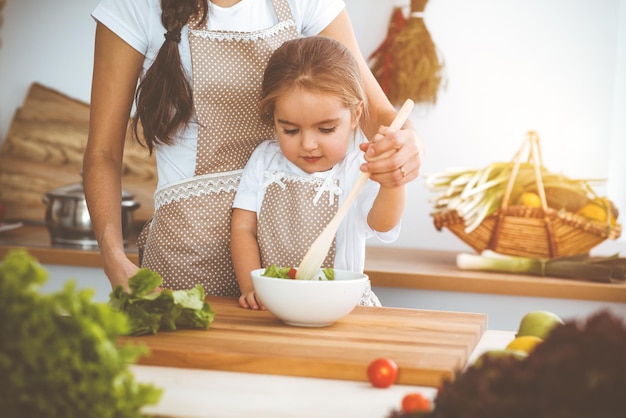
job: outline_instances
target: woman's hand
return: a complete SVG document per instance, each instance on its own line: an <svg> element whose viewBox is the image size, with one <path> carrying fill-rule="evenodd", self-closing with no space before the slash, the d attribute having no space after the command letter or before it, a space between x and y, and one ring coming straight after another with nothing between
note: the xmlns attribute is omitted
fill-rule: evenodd
<svg viewBox="0 0 626 418"><path fill-rule="evenodd" d="M404 124L405 128L395 132L389 132L388 126L380 126L392 121L396 114L395 110L384 93L370 69L360 49L347 12L345 8L320 34L340 41L351 51L359 66L368 101L368 117L361 118L360 126L367 138L371 139L370 143L361 144L361 150L365 152L366 163L361 166L361 170L370 173L372 180L380 183L382 187L390 188L404 185L418 177L424 155L424 146L416 131L412 127L410 123Z"/></svg>
<svg viewBox="0 0 626 418"><path fill-rule="evenodd" d="M247 292L243 293L239 298L239 305L243 308L255 310L264 310L266 309L257 297L254 290Z"/></svg>
<svg viewBox="0 0 626 418"><path fill-rule="evenodd" d="M121 257L118 262L107 264L107 266L115 266L115 268L105 268L105 273L109 279L113 290L117 285L121 285L126 292L130 292L129 283L129 278L135 275L139 269L135 264L125 257Z"/></svg>
<svg viewBox="0 0 626 418"><path fill-rule="evenodd" d="M381 126L378 131L373 141L361 143L360 148L365 154L366 163L362 164L361 170L370 173L371 179L381 184L382 187L390 188L404 185L418 177L421 167L425 152L424 145L413 128L405 128L395 132L391 131L388 126Z"/></svg>

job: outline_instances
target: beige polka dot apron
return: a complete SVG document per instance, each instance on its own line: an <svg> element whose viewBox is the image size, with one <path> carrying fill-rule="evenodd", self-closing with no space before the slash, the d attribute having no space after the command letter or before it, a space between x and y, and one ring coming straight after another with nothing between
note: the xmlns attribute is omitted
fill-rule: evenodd
<svg viewBox="0 0 626 418"><path fill-rule="evenodd" d="M287 0L272 0L279 24L265 30L254 32L209 31L194 21L189 22L189 39L192 58L194 102L199 128L195 175L192 179L166 187L155 193L155 215L144 233L145 247L140 246L142 267L152 268L164 277L164 287L173 289L190 288L201 282L207 293L220 296L236 296L240 294L230 255L230 230L231 208L242 170L254 149L261 141L274 136L273 128L262 123L258 115L262 76L271 53L285 41L298 36Z"/></svg>
<svg viewBox="0 0 626 418"><path fill-rule="evenodd" d="M258 219L257 238L260 249L262 268L274 264L283 267L297 267L313 242L328 224L338 209L338 197L342 192L338 182L333 179L334 169L324 178L286 174L278 170L265 173L266 182L263 186L267 186ZM359 302L360 306L382 306L379 300L368 283ZM336 238L335 238L321 267L334 267L336 247Z"/></svg>
<svg viewBox="0 0 626 418"><path fill-rule="evenodd" d="M283 267L294 267L298 266L313 242L328 224L337 211L339 198L335 197L342 192L339 186L332 178L332 171L326 179L309 176L288 175L277 171L265 173L267 187L259 215L257 231L257 239L259 243L262 267L267 267L273 264ZM323 268L334 266L335 252L335 238L328 254L322 265Z"/></svg>

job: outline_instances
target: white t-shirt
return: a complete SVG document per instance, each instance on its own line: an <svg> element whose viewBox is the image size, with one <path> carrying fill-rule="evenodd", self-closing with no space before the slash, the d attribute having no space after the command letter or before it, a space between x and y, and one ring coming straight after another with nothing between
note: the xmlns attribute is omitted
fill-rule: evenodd
<svg viewBox="0 0 626 418"><path fill-rule="evenodd" d="M143 67L144 72L150 67L164 41L165 29L162 24L160 0L101 0L92 14L93 18L102 23L135 49L145 56ZM210 8L208 23L208 30L251 32L269 28L279 23L271 0L242 0L232 7L222 8L209 2ZM192 121L187 129L179 134L174 146L156 146L156 155L158 174L158 189L169 184L186 179L194 175L198 132L197 125ZM345 7L344 0L288 0L298 33L304 36L317 35L333 21ZM179 47L183 66L191 81L191 59L187 25L182 29Z"/></svg>
<svg viewBox="0 0 626 418"><path fill-rule="evenodd" d="M390 231L382 233L372 230L367 223L367 216L372 206L379 189L379 183L369 180L356 198L337 230L336 239L336 251L334 268L362 272L364 269L366 240L374 235L383 242L393 242L398 238L401 227L400 223ZM238 190L232 207L255 212L259 214L267 186L263 188L266 171L279 171L300 176L313 176L326 179L328 172L308 174L289 161L281 152L277 140L266 140L255 149L243 172ZM333 179L338 180L342 191L339 195L340 206L356 181L360 173L359 167L364 161L362 152L356 148L334 167Z"/></svg>

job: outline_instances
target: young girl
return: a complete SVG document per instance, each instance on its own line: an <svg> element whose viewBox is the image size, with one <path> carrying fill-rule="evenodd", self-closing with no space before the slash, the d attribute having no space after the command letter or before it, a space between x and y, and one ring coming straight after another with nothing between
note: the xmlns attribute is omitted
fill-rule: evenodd
<svg viewBox="0 0 626 418"><path fill-rule="evenodd" d="M239 302L242 307L256 309L263 308L262 302L256 298L250 275L251 270L273 264L285 267L298 266L309 247L326 226L359 176L359 167L365 160L356 143L356 131L359 120L366 110L365 96L357 64L350 52L341 43L325 37L311 37L287 41L272 55L264 74L260 107L262 119L275 127L278 140L266 140L256 148L244 170L234 202L231 226L231 251L235 272L241 291ZM373 181L368 181L339 227L332 247L322 266L362 272L364 268L365 240L373 235L388 243L398 237L405 200L405 186L384 187ZM361 301L362 305L380 306L377 298L368 288Z"/></svg>

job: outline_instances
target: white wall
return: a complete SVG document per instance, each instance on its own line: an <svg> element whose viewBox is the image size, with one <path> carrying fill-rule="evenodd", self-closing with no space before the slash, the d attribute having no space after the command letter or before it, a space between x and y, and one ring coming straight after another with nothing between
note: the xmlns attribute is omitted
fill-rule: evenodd
<svg viewBox="0 0 626 418"><path fill-rule="evenodd" d="M425 22L445 61L448 82L435 107L423 106L414 113L413 119L426 143L428 153L423 169L424 175L457 166L481 167L495 161L508 161L519 147L526 132L535 129L541 137L544 164L550 169L572 177L609 178L606 191L626 214L626 166L623 162L626 148L626 1L556 0L431 0L426 7ZM412 184L401 239L393 245L405 247L469 250L467 246L447 231L436 232L429 217L429 195L422 180ZM364 54L368 55L384 39L392 7L409 5L409 1L381 1L346 0ZM623 237L619 242L609 241L597 247L596 252L626 251L626 241Z"/></svg>
<svg viewBox="0 0 626 418"><path fill-rule="evenodd" d="M31 82L39 82L77 99L89 102L94 44L95 23L89 15L99 0L7 0L3 12L4 22L0 29L0 138L4 138L17 107L21 106Z"/></svg>
<svg viewBox="0 0 626 418"><path fill-rule="evenodd" d="M423 167L423 175L456 166L481 167L494 161L510 159L528 130L537 130L542 140L543 159L549 169L574 177L609 178L607 189L610 196L626 214L626 167L621 156L626 148L626 6L626 0L473 0L430 0L426 10L426 24L445 60L448 84L435 107L422 106L413 113L412 118L427 145L428 154ZM0 31L0 138L4 137L16 108L20 105L31 82L36 81L88 102L92 65L94 21L88 15L99 0L8 0L4 10L4 23ZM436 232L429 214L428 193L421 178L410 185L409 198L401 237L393 246L455 250L470 250L448 231ZM408 5L411 1L345 0L364 54L368 55L384 39L393 5ZM598 252L626 251L626 239L604 243L596 248Z"/></svg>

